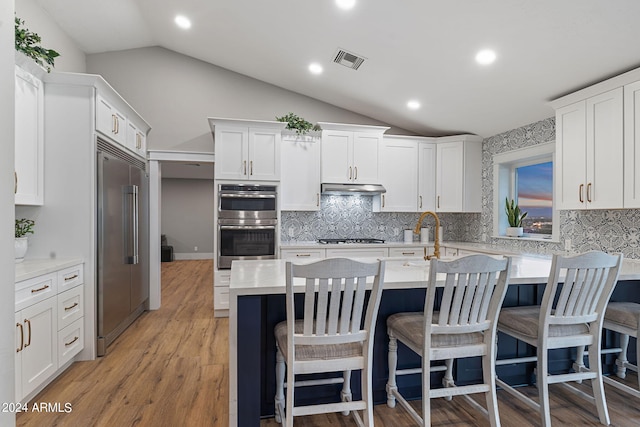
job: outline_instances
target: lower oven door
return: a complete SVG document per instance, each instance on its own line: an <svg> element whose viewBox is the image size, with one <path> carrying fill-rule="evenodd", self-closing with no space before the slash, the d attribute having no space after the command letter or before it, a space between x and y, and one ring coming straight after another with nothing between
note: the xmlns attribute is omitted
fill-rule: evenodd
<svg viewBox="0 0 640 427"><path fill-rule="evenodd" d="M218 269L230 269L233 260L251 260L274 259L276 258L275 254L276 224L262 225L238 225L220 224L218 228Z"/></svg>

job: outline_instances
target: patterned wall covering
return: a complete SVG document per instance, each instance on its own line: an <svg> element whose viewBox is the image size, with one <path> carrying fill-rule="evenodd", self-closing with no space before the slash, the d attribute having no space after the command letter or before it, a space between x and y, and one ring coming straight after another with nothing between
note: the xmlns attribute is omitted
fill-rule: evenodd
<svg viewBox="0 0 640 427"><path fill-rule="evenodd" d="M481 214L440 214L444 228L444 240L478 242L509 250L548 254L564 251L564 239L571 239L572 252L581 252L589 250L602 250L610 252L623 252L627 258L640 258L640 209L560 211L560 243L496 238L492 238L493 230L493 155L555 140L555 117L547 119L488 138L483 141L482 194L483 209ZM321 210L316 212L282 212L281 241L313 241L320 238L361 237L378 238L393 242L403 240L403 230L414 227L419 214L403 213L372 213L372 198L368 196L334 196L322 195ZM432 226L431 220L427 219L427 225Z"/></svg>
<svg viewBox="0 0 640 427"><path fill-rule="evenodd" d="M351 238L360 237L384 239L389 242L398 242L403 241L403 230L414 228L419 217L419 213L404 213L372 212L373 196L360 196L322 195L321 200L321 210L314 212L282 212L281 219L281 241L314 241L320 238ZM443 228L444 240L457 241L463 240L480 226L480 214L439 214ZM433 219L426 218L424 223L425 227L434 227ZM414 234L414 240L418 242L419 236Z"/></svg>

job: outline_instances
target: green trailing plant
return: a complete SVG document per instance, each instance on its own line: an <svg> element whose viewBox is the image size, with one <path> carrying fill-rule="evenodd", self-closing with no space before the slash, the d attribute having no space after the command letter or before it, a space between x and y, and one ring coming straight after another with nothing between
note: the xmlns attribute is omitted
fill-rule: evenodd
<svg viewBox="0 0 640 427"><path fill-rule="evenodd" d="M29 219L24 218L20 219L15 219L15 238L26 237L27 234L34 234L33 228L35 224L35 221Z"/></svg>
<svg viewBox="0 0 640 427"><path fill-rule="evenodd" d="M15 16L15 49L23 53L34 60L38 64L43 67L49 72L54 65L54 59L61 55L53 49L47 49L41 46L41 37L37 34L24 27L25 21Z"/></svg>
<svg viewBox="0 0 640 427"><path fill-rule="evenodd" d="M507 219L510 227L522 227L522 223L523 219L527 216L527 212L522 212L518 206L512 198L511 202L507 197L505 200L506 208Z"/></svg>
<svg viewBox="0 0 640 427"><path fill-rule="evenodd" d="M297 134L304 134L312 130L319 130L319 125L314 125L310 122L292 113L286 115L281 117L276 117L276 120L280 122L288 122L286 129L295 130Z"/></svg>

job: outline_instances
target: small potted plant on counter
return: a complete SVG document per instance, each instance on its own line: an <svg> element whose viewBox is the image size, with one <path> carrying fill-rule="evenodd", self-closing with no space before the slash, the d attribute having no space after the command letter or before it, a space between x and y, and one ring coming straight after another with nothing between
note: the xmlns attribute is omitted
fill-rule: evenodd
<svg viewBox="0 0 640 427"><path fill-rule="evenodd" d="M27 251L28 245L28 241L27 234L34 234L33 228L35 224L35 221L29 219L24 218L20 219L15 219L15 262L19 263L23 261Z"/></svg>
<svg viewBox="0 0 640 427"><path fill-rule="evenodd" d="M523 234L522 220L527 216L527 212L522 212L518 206L512 198L511 202L507 197L506 200L506 210L507 218L509 225L506 229L506 235L510 237L521 237Z"/></svg>

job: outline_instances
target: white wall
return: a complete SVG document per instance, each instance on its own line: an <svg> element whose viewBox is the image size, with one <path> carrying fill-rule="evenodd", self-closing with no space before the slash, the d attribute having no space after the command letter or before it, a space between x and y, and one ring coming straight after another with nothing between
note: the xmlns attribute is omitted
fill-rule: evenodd
<svg viewBox="0 0 640 427"><path fill-rule="evenodd" d="M148 141L150 148L158 150L176 150L213 152L213 139L206 117L241 118L263 120L273 120L277 117L293 112L313 123L320 121L380 125L384 123L231 71L177 53L160 47L152 47L122 51L87 55L87 69L90 73L102 75L150 124L152 128ZM387 133L408 134L405 130L391 128Z"/></svg>
<svg viewBox="0 0 640 427"><path fill-rule="evenodd" d="M213 253L214 231L214 184L213 180L195 179L173 179L163 178L162 183L161 233L167 236L168 244L174 247L174 252L176 259L211 258ZM198 250L193 249L197 246Z"/></svg>
<svg viewBox="0 0 640 427"><path fill-rule="evenodd" d="M14 35L14 1L1 1L0 6L0 95L0 131L0 182L4 184L0 185L0 402L15 402L14 384L15 380L14 371L15 345L14 312L14 283L15 279L13 242L14 208L13 182L14 136L14 60L15 56L13 43ZM0 411L0 425L8 427L15 426L15 414Z"/></svg>
<svg viewBox="0 0 640 427"><path fill-rule="evenodd" d="M84 52L80 50L72 40L34 0L15 0L16 16L25 21L25 27L39 35L42 39L42 46L48 49L53 49L61 55L55 59L55 71L86 72L86 58Z"/></svg>

